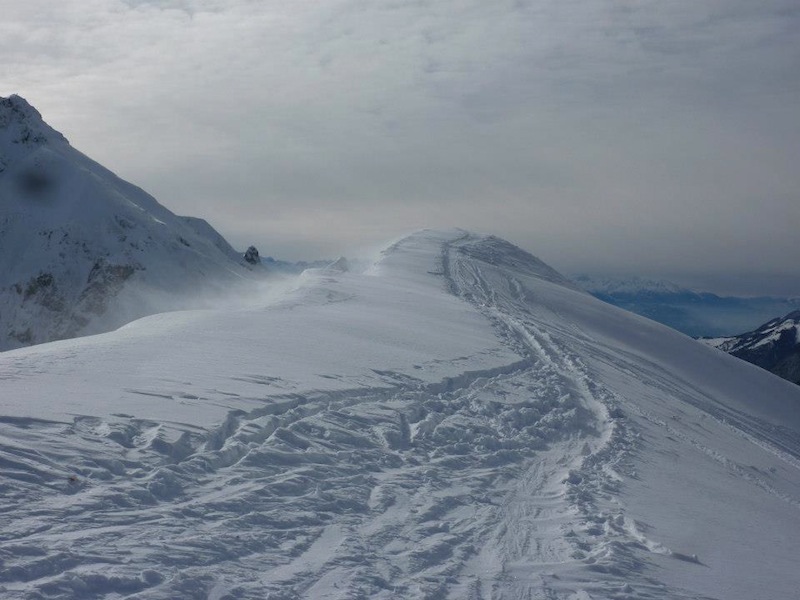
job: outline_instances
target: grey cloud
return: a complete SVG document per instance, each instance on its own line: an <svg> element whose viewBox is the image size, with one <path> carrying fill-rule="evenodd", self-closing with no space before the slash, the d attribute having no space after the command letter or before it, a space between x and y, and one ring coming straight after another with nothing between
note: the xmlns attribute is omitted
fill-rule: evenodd
<svg viewBox="0 0 800 600"><path fill-rule="evenodd" d="M798 53L800 16L793 1L595 0L491 3L468 0L406 2L341 0L322 3L176 0L115 2L65 0L58 4L18 1L0 26L2 94L22 93L80 149L151 192L174 211L206 217L240 246L255 242L266 255L335 256L358 239L370 244L418 226L465 226L506 236L565 270L637 271L650 274L683 272L688 277L749 275L755 288L765 284L755 275L795 277L796 232L800 227L799 177L795 164L800 144Z"/></svg>

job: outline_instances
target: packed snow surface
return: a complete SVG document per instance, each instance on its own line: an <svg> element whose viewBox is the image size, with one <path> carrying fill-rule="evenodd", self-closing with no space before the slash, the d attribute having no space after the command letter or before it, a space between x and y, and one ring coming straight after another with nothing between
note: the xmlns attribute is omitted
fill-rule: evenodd
<svg viewBox="0 0 800 600"><path fill-rule="evenodd" d="M800 587L796 542L800 528L800 389L759 369L582 293L536 258L501 240L457 231L416 233L389 247L369 271L355 274L340 265L307 271L292 284L246 307L161 314L139 320L111 333L0 353L0 598L303 598L572 599L792 598Z"/></svg>

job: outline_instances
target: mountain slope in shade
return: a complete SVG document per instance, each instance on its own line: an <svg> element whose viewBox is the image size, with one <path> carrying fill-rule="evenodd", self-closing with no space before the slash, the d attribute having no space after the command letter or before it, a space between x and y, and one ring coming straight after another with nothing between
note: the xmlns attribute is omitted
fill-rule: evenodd
<svg viewBox="0 0 800 600"><path fill-rule="evenodd" d="M581 275L573 278L576 284L596 297L611 304L662 323L693 337L728 336L735 333L753 328L767 320L800 307L800 299L792 298L719 296L708 292L700 292L681 287L668 281L647 279L638 277L622 278L600 278Z"/></svg>
<svg viewBox="0 0 800 600"><path fill-rule="evenodd" d="M794 311L784 317L773 319L753 331L736 336L721 338L705 338L700 341L765 369L796 384L800 384L800 311Z"/></svg>
<svg viewBox="0 0 800 600"><path fill-rule="evenodd" d="M791 598L800 587L795 545L800 526L800 388L656 323L615 308L581 292L533 256L501 240L457 231L424 231L395 242L364 274L336 267L307 270L292 285L243 309L176 312L147 317L110 333L16 350L0 354L0 504L0 594L5 598L394 598L718 599Z"/></svg>
<svg viewBox="0 0 800 600"><path fill-rule="evenodd" d="M230 284L254 277L222 238L203 220L175 216L144 191L122 180L70 146L65 138L42 121L41 115L18 95L0 99L0 350L50 340L109 330L140 316L192 303L186 298L218 293Z"/></svg>

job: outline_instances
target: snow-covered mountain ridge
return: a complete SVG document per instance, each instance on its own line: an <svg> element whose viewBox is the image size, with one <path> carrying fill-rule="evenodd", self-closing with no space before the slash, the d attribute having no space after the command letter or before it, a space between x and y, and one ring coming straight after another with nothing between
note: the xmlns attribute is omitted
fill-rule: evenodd
<svg viewBox="0 0 800 600"><path fill-rule="evenodd" d="M729 353L737 357L759 366L787 380L800 384L800 311L794 311L784 317L773 319L753 331L730 337L700 339L701 342Z"/></svg>
<svg viewBox="0 0 800 600"><path fill-rule="evenodd" d="M693 291L669 281L636 276L624 278L618 277L594 277L584 274L573 277L573 281L583 289L593 294L605 294L609 295L620 294L634 294L638 295L649 294L697 294Z"/></svg>
<svg viewBox="0 0 800 600"><path fill-rule="evenodd" d="M16 350L0 354L0 499L0 592L7 598L391 598L720 599L790 598L800 586L794 551L800 524L800 389L658 324L614 308L578 290L537 259L501 240L457 231L425 232L399 240L364 274L337 268L308 270L292 285L243 309L176 312L143 318L114 332Z"/></svg>
<svg viewBox="0 0 800 600"><path fill-rule="evenodd" d="M572 279L577 285L601 300L672 327L692 337L710 337L729 336L740 331L752 329L767 320L797 309L800 305L800 298L749 297L721 296L712 293L691 290L668 281L634 277L623 278L615 277L594 277L579 275Z"/></svg>
<svg viewBox="0 0 800 600"><path fill-rule="evenodd" d="M110 330L133 319L162 310L191 305L186 296L200 298L254 275L226 243L204 220L176 216L142 190L126 182L70 146L66 138L45 123L38 112L18 95L0 99L0 350L51 340Z"/></svg>

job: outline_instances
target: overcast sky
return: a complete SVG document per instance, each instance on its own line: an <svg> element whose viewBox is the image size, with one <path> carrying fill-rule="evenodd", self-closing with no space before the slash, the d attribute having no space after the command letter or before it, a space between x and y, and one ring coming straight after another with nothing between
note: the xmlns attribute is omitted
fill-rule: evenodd
<svg viewBox="0 0 800 600"><path fill-rule="evenodd" d="M21 94L78 149L151 193L174 212L205 217L238 248L255 243L263 254L296 259L349 254L418 228L459 226L508 238L562 271L662 276L721 292L800 294L800 3L794 0L131 0L3 0L0 21L0 95Z"/></svg>

